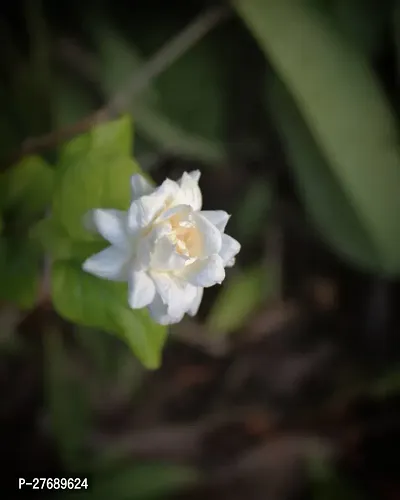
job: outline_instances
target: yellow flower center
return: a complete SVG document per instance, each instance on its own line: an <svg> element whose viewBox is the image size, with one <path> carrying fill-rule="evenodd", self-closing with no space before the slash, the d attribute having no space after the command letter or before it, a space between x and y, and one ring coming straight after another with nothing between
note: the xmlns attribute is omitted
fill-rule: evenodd
<svg viewBox="0 0 400 500"><path fill-rule="evenodd" d="M179 213L169 219L172 229L170 236L170 240L175 246L177 253L192 258L198 257L201 255L202 245L202 240L199 232L195 224L189 220L182 220Z"/></svg>

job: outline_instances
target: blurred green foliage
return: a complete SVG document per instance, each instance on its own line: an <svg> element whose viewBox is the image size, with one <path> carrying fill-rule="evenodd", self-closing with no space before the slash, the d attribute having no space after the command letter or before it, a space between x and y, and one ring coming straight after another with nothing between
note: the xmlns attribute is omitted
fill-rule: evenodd
<svg viewBox="0 0 400 500"><path fill-rule="evenodd" d="M181 466L162 463L138 463L118 467L114 470L107 471L105 474L95 476L91 490L84 498L100 500L107 500L114 497L117 500L149 500L162 499L169 495L196 483L199 477L194 470L188 467Z"/></svg>
<svg viewBox="0 0 400 500"><path fill-rule="evenodd" d="M277 266L269 265L259 265L252 268L239 272L231 278L221 291L216 300L207 318L207 326L209 331L215 335L225 335L235 331L243 327L255 311L264 303L271 299L276 298L277 292L280 288L279 281L279 270Z"/></svg>
<svg viewBox="0 0 400 500"><path fill-rule="evenodd" d="M315 143L314 153L305 149L310 142L300 128L297 132L293 112L286 122L285 138L302 196L309 211L318 222L319 229L335 249L357 265L375 272L394 275L400 272L400 238L396 215L400 210L398 187L400 183L400 161L396 121L380 84L363 52L332 27L328 19L306 0L236 0L234 4L254 35L290 94ZM274 93L273 100L277 110L276 115L285 113L278 95ZM368 238L359 238L363 232ZM313 169L311 176L307 164ZM317 174L320 182L315 184ZM350 227L348 218L352 218Z"/></svg>
<svg viewBox="0 0 400 500"><path fill-rule="evenodd" d="M107 457L107 453L95 451L90 448L90 437L93 424L91 390L90 382L82 383L76 358L66 344L60 332L55 329L46 331L44 355L45 379L46 385L45 389L46 401L50 416L50 424L56 438L58 449L66 470L72 475L88 476L88 489L78 493L68 492L68 498L77 494L81 498L95 499L138 500L153 500L194 484L198 481L199 476L195 469L186 466L155 462L141 462L120 458L116 461ZM105 339L96 342L96 350L102 345L106 346L110 355L110 343ZM121 351L114 350L115 361L122 362ZM86 332L81 332L80 336L85 336Z"/></svg>
<svg viewBox="0 0 400 500"><path fill-rule="evenodd" d="M0 209L7 220L0 240L0 273L1 277L0 296L3 300L11 300L23 308L29 308L34 305L39 289L42 258L39 245L29 235L30 226L37 218L43 214L50 201L53 187L53 172L43 159L37 156L25 158L11 169L0 175Z"/></svg>
<svg viewBox="0 0 400 500"><path fill-rule="evenodd" d="M150 81L145 91L137 98L133 100L130 110L134 116L139 141L143 137L161 149L181 156L214 164L224 159L224 150L222 144L222 121L223 89L220 76L223 66L216 58L213 44L207 43L207 38L154 81ZM107 98L112 97L121 87L127 78L131 78L143 67L144 59L137 48L123 39L119 33L98 23L95 27L95 38L99 53L99 80ZM191 78L194 72L198 75L195 81ZM181 96L177 101L176 95Z"/></svg>
<svg viewBox="0 0 400 500"><path fill-rule="evenodd" d="M63 342L61 334L56 330L50 330L46 333L44 345L45 390L50 416L51 426L57 441L58 448L62 459L67 470L77 473L87 470L88 458L84 447L90 427L90 402L87 389L80 381L67 350Z"/></svg>

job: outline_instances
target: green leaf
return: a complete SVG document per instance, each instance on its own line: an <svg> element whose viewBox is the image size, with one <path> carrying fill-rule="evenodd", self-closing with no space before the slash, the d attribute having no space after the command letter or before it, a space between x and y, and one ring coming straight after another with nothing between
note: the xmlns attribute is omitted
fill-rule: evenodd
<svg viewBox="0 0 400 500"><path fill-rule="evenodd" d="M53 214L55 218L63 227L70 237L82 240L93 240L94 236L89 233L83 226L83 217L91 208L111 208L124 210L128 208L131 196L130 177L135 173L141 173L140 168L130 156L132 147L132 132L130 119L126 117L119 120L95 127L88 133L75 138L63 148L60 157L53 200Z"/></svg>
<svg viewBox="0 0 400 500"><path fill-rule="evenodd" d="M69 320L85 326L101 328L111 333L115 333L128 344L136 356L148 369L157 369L161 361L162 349L166 340L167 329L153 322L146 309L138 310L133 310L129 308L127 300L127 288L126 284L102 280L82 271L78 262L70 260L54 262L52 270L52 295L55 308L63 316Z"/></svg>
<svg viewBox="0 0 400 500"><path fill-rule="evenodd" d="M330 173L338 184L372 242L378 257L372 267L373 271L388 275L398 274L400 270L400 234L397 217L400 212L400 198L397 193L400 182L400 160L396 125L393 115L376 78L364 57L345 37L341 37L309 2L298 0L235 0L234 5L267 56L292 96L320 151L329 166ZM335 249L346 254L346 241L339 240ZM360 264L362 257L353 255L356 264ZM329 209L338 217L336 206ZM324 229L327 234L330 230L329 226Z"/></svg>
<svg viewBox="0 0 400 500"><path fill-rule="evenodd" d="M120 500L151 500L166 497L196 483L198 479L198 474L193 468L177 465L157 463L131 464L124 465L113 471L106 472L100 475L94 477L90 497L99 500L107 500L111 499Z"/></svg>
<svg viewBox="0 0 400 500"><path fill-rule="evenodd" d="M259 265L251 269L241 272L231 278L222 288L212 309L211 310L207 319L207 330L216 335L225 335L233 332L242 327L260 305L263 302L275 294L278 287L276 270L272 269L266 269L265 266Z"/></svg>
<svg viewBox="0 0 400 500"><path fill-rule="evenodd" d="M31 237L39 243L43 251L48 252L51 256L53 260L68 259L74 259L82 261L89 256L99 252L107 246L107 242L99 236L96 240L94 235L93 240L89 241L79 240L71 238L68 233L61 224L56 221L54 217L48 217L39 221L32 229L30 233Z"/></svg>
<svg viewBox="0 0 400 500"><path fill-rule="evenodd" d="M4 211L10 211L17 212L21 218L32 220L40 214L44 212L45 208L51 204L51 198L54 180L54 172L42 158L37 156L30 156L25 158L19 163L0 175L0 209Z"/></svg>
<svg viewBox="0 0 400 500"><path fill-rule="evenodd" d="M48 408L50 413L52 429L54 433L61 457L66 467L69 472L84 472L87 464L87 454L85 448L90 427L90 411L88 394L85 387L76 375L77 371L73 369L66 347L63 343L61 333L55 330L48 330L44 337L45 390Z"/></svg>
<svg viewBox="0 0 400 500"><path fill-rule="evenodd" d="M0 299L16 303L20 307L27 310L33 306L39 290L40 274L41 254L40 250L35 243L25 238L19 237L7 238L3 236L0 239Z"/></svg>
<svg viewBox="0 0 400 500"><path fill-rule="evenodd" d="M104 155L108 158L123 156L131 156L133 149L133 128L131 119L127 114L121 118L94 126L90 131L73 139L66 144L61 151L60 156L60 163L67 169L68 163L83 152L96 159Z"/></svg>
<svg viewBox="0 0 400 500"><path fill-rule="evenodd" d="M118 283L106 280L101 280L81 270L79 264L72 261L65 260L55 261L52 267L52 294L54 306L60 314L73 322L88 326L98 327L107 330L112 330L115 325L112 306L119 299L120 295L118 287Z"/></svg>
<svg viewBox="0 0 400 500"><path fill-rule="evenodd" d="M305 124L292 99L280 81L276 78L271 78L268 87L268 101L279 130L285 142L286 150L297 184L299 194L302 198L307 213L322 236L337 252L342 258L347 259L365 269L375 269L379 264L379 254L375 246L374 241L353 207L351 201L333 175L321 154L310 132Z"/></svg>
<svg viewBox="0 0 400 500"><path fill-rule="evenodd" d="M116 330L119 334L121 339L125 341L137 357L147 369L156 369L160 366L162 358L162 351L167 338L167 327L156 324L152 319L146 309L136 310L135 311L124 305L121 298L115 309L115 318ZM127 299L126 289L124 294L125 302Z"/></svg>

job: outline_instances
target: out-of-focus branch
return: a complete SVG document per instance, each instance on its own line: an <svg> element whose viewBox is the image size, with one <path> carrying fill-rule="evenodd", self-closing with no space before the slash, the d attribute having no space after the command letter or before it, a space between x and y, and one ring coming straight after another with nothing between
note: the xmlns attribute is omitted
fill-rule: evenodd
<svg viewBox="0 0 400 500"><path fill-rule="evenodd" d="M132 100L136 96L148 86L151 81L169 67L210 31L228 16L230 12L226 7L210 8L201 14L179 33L163 46L148 62L144 64L143 68L133 75L105 106L76 123L56 131L50 132L39 137L29 138L24 141L19 150L12 154L0 167L0 171L6 170L23 157L30 154L38 154L55 147L77 135L86 132L94 125L111 119L126 109Z"/></svg>

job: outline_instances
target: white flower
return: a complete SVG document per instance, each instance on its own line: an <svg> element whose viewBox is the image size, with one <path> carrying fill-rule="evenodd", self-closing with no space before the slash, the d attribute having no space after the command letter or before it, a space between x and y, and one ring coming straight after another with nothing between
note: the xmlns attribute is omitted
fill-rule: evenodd
<svg viewBox="0 0 400 500"><path fill-rule="evenodd" d="M154 189L141 175L134 175L131 180L133 200L127 212L110 209L93 209L86 221L112 245L89 258L82 265L86 272L108 280L128 282L128 303L134 309L147 307L153 319L163 325L179 322L186 313L193 316L197 313L203 294L203 288L222 283L225 277L224 267L232 266L241 244L223 232L230 216L225 211L201 211L202 198L198 183L201 172L195 171L190 173L185 172L178 183L167 178L160 187Z"/></svg>

